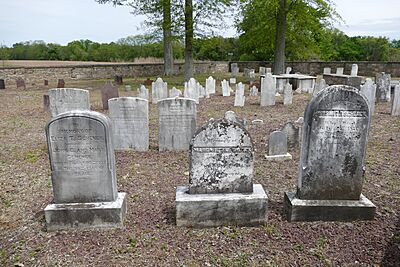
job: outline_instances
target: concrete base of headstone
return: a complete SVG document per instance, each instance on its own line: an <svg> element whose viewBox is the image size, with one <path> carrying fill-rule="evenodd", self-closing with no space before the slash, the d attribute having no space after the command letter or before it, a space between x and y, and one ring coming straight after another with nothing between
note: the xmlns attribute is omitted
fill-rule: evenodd
<svg viewBox="0 0 400 267"><path fill-rule="evenodd" d="M292 160L292 155L289 153L282 155L274 155L268 156L270 155L265 155L265 158L270 161L283 161Z"/></svg>
<svg viewBox="0 0 400 267"><path fill-rule="evenodd" d="M184 186L178 187L176 191L176 222L177 226L195 227L199 228L223 226L229 225L242 226L256 226L265 223L267 212L267 205L268 199L267 195L260 184L253 184L253 193L246 194L242 193L210 194L188 194L188 187Z"/></svg>
<svg viewBox="0 0 400 267"><path fill-rule="evenodd" d="M371 201L361 194L360 200L304 200L296 198L295 193L291 192L285 192L284 199L284 205L286 217L289 222L298 221L343 221L366 220L373 220L374 218L376 207Z"/></svg>
<svg viewBox="0 0 400 267"><path fill-rule="evenodd" d="M47 229L49 231L75 229L116 228L122 227L127 208L126 193L118 193L118 196L116 200L112 202L73 203L50 204L44 209Z"/></svg>

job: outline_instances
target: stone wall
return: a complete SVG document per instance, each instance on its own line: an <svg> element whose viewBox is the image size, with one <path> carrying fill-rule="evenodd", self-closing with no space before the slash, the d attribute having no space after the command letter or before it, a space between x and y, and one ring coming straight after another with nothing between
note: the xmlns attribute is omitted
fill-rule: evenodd
<svg viewBox="0 0 400 267"><path fill-rule="evenodd" d="M43 84L44 79L55 82L59 79L64 79L65 81L72 80L109 79L113 79L115 75L121 75L124 77L134 77L161 76L163 73L163 63L149 63L147 64L108 64L88 65L68 66L46 67L22 67L0 68L0 78L5 80L6 87L15 87L17 78L23 78L27 84ZM195 73L215 73L228 72L228 62L196 62L194 68ZM175 72L182 75L184 68L183 63L174 64Z"/></svg>
<svg viewBox="0 0 400 267"><path fill-rule="evenodd" d="M332 69L332 73L336 73L336 68L340 67L344 67L344 74L350 74L352 64L358 64L358 76L366 76L375 77L375 74L382 72L390 73L392 77L400 77L400 62L386 62L364 61L359 62L349 61L333 61L329 62L321 61L311 61L307 62L301 61L290 61L285 63L285 66L290 66L296 72L300 72L305 74L318 75L323 74L323 67L329 67ZM239 68L242 73L245 68L250 68L255 69L257 73L260 66L272 68L273 62L269 61L240 61L236 62L229 62L232 63L238 63Z"/></svg>

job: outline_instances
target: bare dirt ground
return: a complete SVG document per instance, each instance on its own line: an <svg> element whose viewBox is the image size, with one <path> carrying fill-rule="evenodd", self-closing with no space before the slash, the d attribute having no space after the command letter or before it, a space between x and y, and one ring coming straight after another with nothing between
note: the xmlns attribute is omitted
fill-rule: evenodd
<svg viewBox="0 0 400 267"><path fill-rule="evenodd" d="M188 184L188 152L158 152L157 137L157 108L150 104L150 150L146 152L117 152L116 157L119 192L128 192L128 210L124 228L111 230L46 232L43 210L52 199L51 181L44 127L51 115L42 108L42 96L49 88L42 87L19 91L12 88L0 91L0 261L3 266L264 266L400 266L400 118L390 116L390 103L377 104L370 131L366 163L366 174L363 192L377 207L376 219L372 221L340 222L311 222L290 223L285 220L283 213L283 192L295 190L297 179L299 159L299 149L290 150L294 160L289 162L269 162L264 159L266 138L270 132L303 115L305 107L310 99L309 95L295 95L293 105L287 107L282 104L283 98L278 98L276 107L259 107L259 97L247 97L245 108L233 107L234 97L223 97L219 95L201 101L198 107L198 127L209 119L222 117L225 111L234 110L240 116L251 120L256 118L264 120L264 125L250 125L249 130L255 142L256 154L254 182L262 184L269 196L268 220L261 227L222 227L207 229L176 228L174 214L175 186ZM66 87L90 88L92 109L106 113L101 108L100 88L105 81L82 81L72 84L67 82ZM182 77L169 79L169 87L182 84ZM125 83L135 88L141 79L126 79ZM126 92L120 86L120 96L134 96L136 91ZM198 77L204 85L205 76Z"/></svg>

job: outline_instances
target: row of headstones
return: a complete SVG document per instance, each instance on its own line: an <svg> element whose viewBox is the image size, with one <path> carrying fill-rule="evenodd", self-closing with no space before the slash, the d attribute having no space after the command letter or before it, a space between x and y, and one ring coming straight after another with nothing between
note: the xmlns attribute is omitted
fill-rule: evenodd
<svg viewBox="0 0 400 267"><path fill-rule="evenodd" d="M25 90L26 90L26 84L24 79L20 77L19 76L16 80L16 85L17 89L21 88ZM57 88L64 88L65 86L65 81L62 79L58 79L57 86ZM6 89L5 84L5 83L4 79L0 79L0 89ZM49 85L48 80L44 80L44 85L47 86Z"/></svg>
<svg viewBox="0 0 400 267"><path fill-rule="evenodd" d="M358 65L356 64L352 64L350 75L351 76L358 76ZM335 75L344 75L344 68L342 67L338 67L340 68L336 68L336 72ZM325 67L323 70L323 74L332 74L331 71L332 71L330 67Z"/></svg>
<svg viewBox="0 0 400 267"><path fill-rule="evenodd" d="M251 79L255 79L255 69L245 68L244 67L243 72L245 76ZM238 63L232 63L231 66L231 76L235 78L238 76L239 72L239 70ZM260 66L259 69L259 75L266 75L267 73L271 73L272 75L272 69L270 68ZM286 74L290 74L292 73L292 69L291 67L287 67L285 73Z"/></svg>
<svg viewBox="0 0 400 267"><path fill-rule="evenodd" d="M286 216L289 221L342 220L373 219L376 208L374 204L361 194L363 182L363 170L370 120L370 109L368 101L358 89L347 86L332 86L327 88L310 101L306 109L304 118L298 187L295 193L286 192L284 199ZM111 137L111 121L105 116L97 112L77 110L61 114L50 121L46 127L46 131L53 186L54 202L45 208L46 223L49 230L77 228L117 227L122 226L127 206L126 193L117 193L114 149ZM217 120L210 119L204 126L197 130L190 142L189 163L189 186L176 187L176 222L178 226L209 227L229 224L238 225L258 225L266 222L268 197L261 184L253 184L254 148L252 139L244 126L230 114L224 118Z"/></svg>

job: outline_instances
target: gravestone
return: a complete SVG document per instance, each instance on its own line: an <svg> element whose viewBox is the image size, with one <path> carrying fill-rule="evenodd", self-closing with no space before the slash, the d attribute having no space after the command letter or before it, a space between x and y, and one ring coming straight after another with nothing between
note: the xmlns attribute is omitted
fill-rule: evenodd
<svg viewBox="0 0 400 267"><path fill-rule="evenodd" d="M184 97L187 98L195 100L195 101L198 105L199 101L199 93L198 83L194 78L190 78L188 82L186 83L185 84Z"/></svg>
<svg viewBox="0 0 400 267"><path fill-rule="evenodd" d="M231 120L225 118L217 120L212 119L202 127L197 130L190 143L189 164L189 186L178 186L176 193L176 220L177 226L199 227L211 227L225 225L258 225L265 222L267 209L267 196L260 184L253 184L254 149L252 140L248 132L242 125Z"/></svg>
<svg viewBox="0 0 400 267"><path fill-rule="evenodd" d="M224 96L230 96L230 91L231 91L228 81L225 80L225 78L222 82L221 80L222 94Z"/></svg>
<svg viewBox="0 0 400 267"><path fill-rule="evenodd" d="M248 123L247 119L243 118L237 117L234 111L227 111L226 113L225 111L224 118L227 120L232 121L238 123L243 126L247 131L248 128Z"/></svg>
<svg viewBox="0 0 400 267"><path fill-rule="evenodd" d="M137 89L137 97L147 100L149 100L149 91L144 85L140 85L140 88Z"/></svg>
<svg viewBox="0 0 400 267"><path fill-rule="evenodd" d="M229 84L236 84L236 78L230 78L229 80Z"/></svg>
<svg viewBox="0 0 400 267"><path fill-rule="evenodd" d="M377 74L375 79L375 83L377 87L376 90L376 101L379 102L390 102L391 98L391 86L390 88L391 80L391 76L390 74L386 74L384 72Z"/></svg>
<svg viewBox="0 0 400 267"><path fill-rule="evenodd" d="M259 67L259 75L266 75L266 68L264 67Z"/></svg>
<svg viewBox="0 0 400 267"><path fill-rule="evenodd" d="M112 98L116 98L119 97L118 87L113 86L112 82L110 81L109 81L102 87L101 92L102 102L103 108L104 110L108 110L108 100Z"/></svg>
<svg viewBox="0 0 400 267"><path fill-rule="evenodd" d="M125 90L126 92L131 91L132 87L131 89L131 85L125 85Z"/></svg>
<svg viewBox="0 0 400 267"><path fill-rule="evenodd" d="M336 75L343 75L344 71L344 68L342 67L338 68L336 70Z"/></svg>
<svg viewBox="0 0 400 267"><path fill-rule="evenodd" d="M180 97L182 94L181 90L179 90L174 87L173 88L169 90L169 97L171 98Z"/></svg>
<svg viewBox="0 0 400 267"><path fill-rule="evenodd" d="M46 132L54 197L53 202L44 209L47 228L49 231L54 230L91 228L99 228L122 227L126 209L126 193L117 193L117 187L114 150L112 144L110 128L112 124L107 117L100 113L92 111L80 111L77 110L61 114L50 121L46 127Z"/></svg>
<svg viewBox="0 0 400 267"><path fill-rule="evenodd" d="M266 68L266 74L271 73L272 75L272 69L270 68Z"/></svg>
<svg viewBox="0 0 400 267"><path fill-rule="evenodd" d="M288 122L282 127L281 131L285 133L286 133L287 139L287 146L291 148L297 147L299 145L300 133L300 128L295 126L292 122Z"/></svg>
<svg viewBox="0 0 400 267"><path fill-rule="evenodd" d="M376 86L372 81L370 78L367 78L365 83L361 87L360 92L364 94L368 100L368 101L370 108L370 117L371 115L371 118L374 113L376 99Z"/></svg>
<svg viewBox="0 0 400 267"><path fill-rule="evenodd" d="M65 88L65 83L64 79L58 79L57 88Z"/></svg>
<svg viewBox="0 0 400 267"><path fill-rule="evenodd" d="M362 80L360 76L349 76L347 80L346 85L357 88L358 89L362 88L361 87L361 84Z"/></svg>
<svg viewBox="0 0 400 267"><path fill-rule="evenodd" d="M352 64L350 76L358 76L358 65L356 64Z"/></svg>
<svg viewBox="0 0 400 267"><path fill-rule="evenodd" d="M199 94L199 98L203 98L206 97L206 91L204 87L198 82L197 81L197 86Z"/></svg>
<svg viewBox="0 0 400 267"><path fill-rule="evenodd" d="M258 96L258 89L254 84L250 89L250 96Z"/></svg>
<svg viewBox="0 0 400 267"><path fill-rule="evenodd" d="M238 106L243 107L245 103L245 97L244 95L245 85L240 82L238 85L237 83L235 95L234 106Z"/></svg>
<svg viewBox="0 0 400 267"><path fill-rule="evenodd" d="M115 75L114 78L115 83L118 85L123 85L123 76L121 75Z"/></svg>
<svg viewBox="0 0 400 267"><path fill-rule="evenodd" d="M255 70L254 69L250 69L249 72L249 77L250 81L254 81L255 79Z"/></svg>
<svg viewBox="0 0 400 267"><path fill-rule="evenodd" d="M5 83L4 79L0 79L0 89L2 90L7 89L5 87Z"/></svg>
<svg viewBox="0 0 400 267"><path fill-rule="evenodd" d="M283 103L286 107L286 105L290 105L292 104L293 94L292 85L288 83L286 83L284 87L284 90Z"/></svg>
<svg viewBox="0 0 400 267"><path fill-rule="evenodd" d="M336 85L327 88L311 100L306 109L304 119L303 133L297 192L293 193L286 192L284 201L286 214L289 221L309 221L320 220L324 221L343 220L374 219L375 207L366 197L361 194L363 182L364 163L370 119L368 99L355 88L343 85Z"/></svg>
<svg viewBox="0 0 400 267"><path fill-rule="evenodd" d="M168 92L167 83L162 80L162 78L158 77L155 82L152 83L152 102L153 104L157 104L157 101L162 100L168 98Z"/></svg>
<svg viewBox="0 0 400 267"><path fill-rule="evenodd" d="M317 85L313 93L313 95L316 95L317 94L328 86L325 81L325 79L321 79L319 83Z"/></svg>
<svg viewBox="0 0 400 267"><path fill-rule="evenodd" d="M239 70L238 63L232 63L231 66L231 76L233 77L237 77L237 76L239 72Z"/></svg>
<svg viewBox="0 0 400 267"><path fill-rule="evenodd" d="M126 150L147 151L149 148L149 114L148 101L142 98L126 97L120 97L118 98L113 98L108 100L109 104L109 114L112 124L114 146L116 150Z"/></svg>
<svg viewBox="0 0 400 267"><path fill-rule="evenodd" d="M16 79L16 81L17 89L22 88L25 90L26 90L26 86L25 81L23 78L19 77Z"/></svg>
<svg viewBox="0 0 400 267"><path fill-rule="evenodd" d="M292 68L291 67L287 67L286 69L286 73L284 74L291 74L292 70Z"/></svg>
<svg viewBox="0 0 400 267"><path fill-rule="evenodd" d="M158 135L159 145L159 151L187 150L189 147L189 143L196 129L196 118L197 114L196 103L193 99L185 98L171 98L162 100L157 103L159 118L159 131Z"/></svg>
<svg viewBox="0 0 400 267"><path fill-rule="evenodd" d="M392 104L391 115L394 116L400 116L400 85L396 85L394 91L394 95Z"/></svg>
<svg viewBox="0 0 400 267"><path fill-rule="evenodd" d="M50 110L53 117L61 113L74 110L90 110L89 94L89 90L70 88L60 88L58 89L50 89L49 91Z"/></svg>
<svg viewBox="0 0 400 267"><path fill-rule="evenodd" d="M48 86L48 80L44 80L44 86Z"/></svg>
<svg viewBox="0 0 400 267"><path fill-rule="evenodd" d="M272 74L266 73L268 74L264 77L266 78L261 79L261 100L260 105L263 106L271 106L275 105L276 86L273 79Z"/></svg>
<svg viewBox="0 0 400 267"><path fill-rule="evenodd" d="M43 94L43 108L46 112L47 111L50 109L50 103L49 94L47 93L48 94Z"/></svg>
<svg viewBox="0 0 400 267"><path fill-rule="evenodd" d="M331 68L327 67L326 66L323 70L323 74L331 74Z"/></svg>
<svg viewBox="0 0 400 267"><path fill-rule="evenodd" d="M211 76L206 79L206 91L209 95L211 94L215 94L216 92L216 80Z"/></svg>
<svg viewBox="0 0 400 267"><path fill-rule="evenodd" d="M291 160L292 158L291 153L290 155L287 151L287 137L286 132L280 131L275 131L270 134L270 135L268 143L268 155L265 155L265 158L270 161L282 161Z"/></svg>

